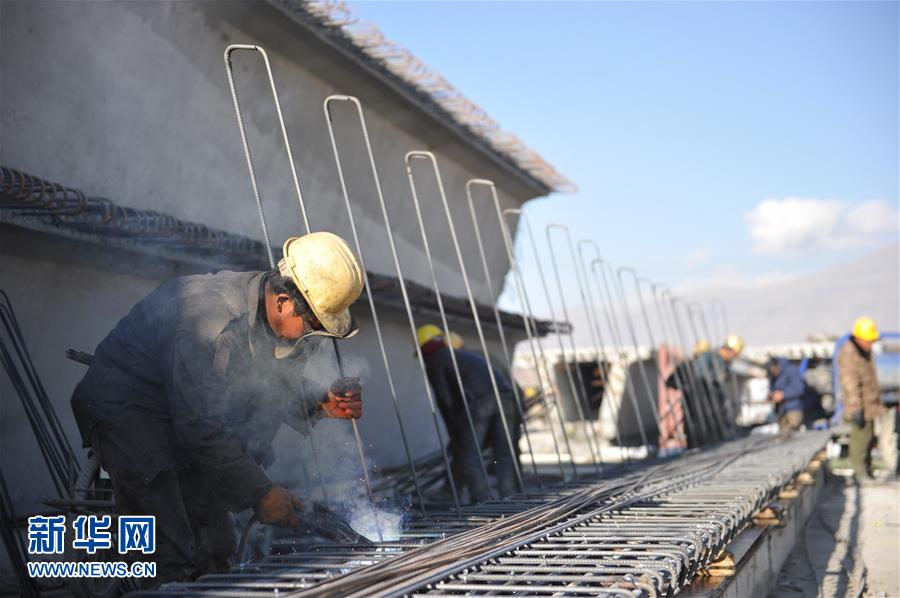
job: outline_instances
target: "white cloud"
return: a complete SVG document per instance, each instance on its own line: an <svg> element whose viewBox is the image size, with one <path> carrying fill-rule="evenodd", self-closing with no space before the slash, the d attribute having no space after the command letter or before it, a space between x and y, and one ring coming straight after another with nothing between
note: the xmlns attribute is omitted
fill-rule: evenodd
<svg viewBox="0 0 900 598"><path fill-rule="evenodd" d="M687 267L693 268L706 261L710 258L710 253L708 249L704 248L697 248L689 253L685 260Z"/></svg>
<svg viewBox="0 0 900 598"><path fill-rule="evenodd" d="M900 212L884 200L871 200L852 206L846 202L832 199L802 198L766 199L744 216L753 245L754 253L800 253L827 250L838 250L873 245L883 241L886 235L896 236L900 230Z"/></svg>

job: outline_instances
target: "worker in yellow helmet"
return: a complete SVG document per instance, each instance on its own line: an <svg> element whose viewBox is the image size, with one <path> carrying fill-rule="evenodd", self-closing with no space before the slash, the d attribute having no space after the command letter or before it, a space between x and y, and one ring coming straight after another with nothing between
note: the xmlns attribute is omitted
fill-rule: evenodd
<svg viewBox="0 0 900 598"><path fill-rule="evenodd" d="M870 466L870 454L874 433L874 421L887 411L881 399L881 393L872 356L872 346L880 338L879 331L871 317L862 316L854 322L850 338L841 347L836 358L844 405L843 418L850 424L849 456L856 481L861 482L871 479Z"/></svg>
<svg viewBox="0 0 900 598"><path fill-rule="evenodd" d="M358 332L348 308L363 291L363 275L358 259L343 239L325 231L287 239L277 269L266 272L222 272L171 278L139 302L98 345L92 364L72 396L72 406L85 446L93 449L113 483L119 515L153 515L156 522L156 553L143 557L157 563L157 574L148 587L228 569L235 546L232 514L252 507L259 522L296 528L301 501L293 493L271 481L264 470L274 459L270 443L283 422L304 433L323 417L345 419L361 417L361 387L342 378L326 389L304 374L304 367L319 345L312 338L349 338Z"/></svg>
<svg viewBox="0 0 900 598"><path fill-rule="evenodd" d="M481 502L491 498L489 483L485 478L477 446L492 450L500 497L508 496L518 491L515 470L517 456L518 422L511 383L496 366L492 368L509 430L505 429L490 379L487 360L481 354L463 349L453 349L447 344L448 336L436 326L429 324L417 329L417 337L425 362L428 379L450 435L450 451L453 457L452 467L454 477L462 487L467 489L472 501ZM450 351L455 355L462 384L460 389ZM471 414L475 437L465 415L464 400ZM514 444L512 454L507 434Z"/></svg>

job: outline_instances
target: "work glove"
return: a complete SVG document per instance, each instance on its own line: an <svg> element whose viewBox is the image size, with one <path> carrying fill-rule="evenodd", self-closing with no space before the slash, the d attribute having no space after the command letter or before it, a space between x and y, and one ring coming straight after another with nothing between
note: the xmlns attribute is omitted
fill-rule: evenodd
<svg viewBox="0 0 900 598"><path fill-rule="evenodd" d="M303 505L299 498L281 486L273 486L270 490L262 497L254 509L256 518L260 523L295 529L299 527L300 523L297 512L303 509Z"/></svg>
<svg viewBox="0 0 900 598"><path fill-rule="evenodd" d="M852 423L861 428L865 426L865 422L864 413L861 409L854 412L850 418Z"/></svg>
<svg viewBox="0 0 900 598"><path fill-rule="evenodd" d="M361 387L358 378L339 378L329 389L326 401L320 406L327 417L341 419L358 419L362 416Z"/></svg>

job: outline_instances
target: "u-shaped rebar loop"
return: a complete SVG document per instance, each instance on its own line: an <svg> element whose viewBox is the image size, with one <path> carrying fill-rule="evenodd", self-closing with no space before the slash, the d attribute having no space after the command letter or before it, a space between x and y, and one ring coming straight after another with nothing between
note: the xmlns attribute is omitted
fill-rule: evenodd
<svg viewBox="0 0 900 598"><path fill-rule="evenodd" d="M606 360L607 351L600 325L600 319L594 299L584 255L582 248L586 245L593 247L597 259L601 259L599 247L595 241L587 239L581 239L577 244L580 273L578 277L578 282L582 300L589 308L586 313L597 360L599 370L604 387L604 396L607 392L612 396L608 372L601 362ZM616 401L610 401L610 414L614 419L614 429L623 462L627 463L630 459L622 440L620 428L621 410L621 404Z"/></svg>
<svg viewBox="0 0 900 598"><path fill-rule="evenodd" d="M508 259L512 271L519 301L523 311L523 321L525 325L535 369L541 389L541 396L553 440L559 459L560 470L561 476L565 479L561 456L551 413L551 406L544 389L552 388L552 381L547 370L547 360L541 340L537 333L536 321L522 274L515 256L515 250L510 231L505 218L509 215L515 215L524 220L525 216L520 208L509 208L501 210L498 200L495 203ZM554 404L557 414L563 439L565 443L573 475L577 480L578 474L570 441L557 399Z"/></svg>
<svg viewBox="0 0 900 598"><path fill-rule="evenodd" d="M724 427L719 417L720 413L715 400L712 394L714 380L711 372L706 371L705 367L695 360L693 360L690 365L693 368L702 396L706 400L708 411L710 426L715 433L720 441L725 439ZM672 300L674 304L681 304L687 319L688 326L693 336L693 342L696 343L700 338L693 320L693 311L690 304L680 297L676 297Z"/></svg>
<svg viewBox="0 0 900 598"><path fill-rule="evenodd" d="M650 287L652 294L653 283L648 279L643 277L635 276L635 288L642 315L648 335L655 357L658 377L657 384L663 383L663 391L666 403L666 411L660 414L660 424L664 420L675 417L674 413L675 407L665 386L665 381L656 338L654 334L646 305L644 301L641 283L644 283ZM664 324L660 320L660 325L663 329L663 336L660 340L664 343L666 342L665 337ZM675 420L676 433L679 433L677 425L685 422ZM679 440L687 440L682 429ZM685 410L682 416L682 421L688 416Z"/></svg>
<svg viewBox="0 0 900 598"><path fill-rule="evenodd" d="M713 371L701 371L700 374L705 382L709 382L704 385L713 415L713 419L718 427L721 439L725 440L730 437L727 419L722 413L722 409L728 406L720 404L719 397L714 396L714 390L717 385L718 373L717 360L713 359ZM685 300L684 304L690 327L696 342L700 340L701 336L694 321L695 316L699 318L705 328L705 320L699 303L687 303Z"/></svg>
<svg viewBox="0 0 900 598"><path fill-rule="evenodd" d="M616 275L618 283L618 292L623 312L635 352L635 356L644 387L650 400L651 409L657 422L657 427L659 427L660 415L657 403L658 401L655 390L651 387L644 363L640 356L640 348L633 319L630 313L630 307L624 289L624 284L622 276L623 272L630 272L634 280L637 281L637 273L633 268L625 266L619 266L616 271ZM651 358L652 356L652 346L651 348Z"/></svg>
<svg viewBox="0 0 900 598"><path fill-rule="evenodd" d="M454 248L476 329L487 366L489 377L506 438L518 484L524 496L528 495L517 456L517 448L512 439L508 420L494 372L486 340L479 316L477 306L471 286L453 221L436 158L432 152L412 153L421 159L426 159L431 163L438 188L439 194Z"/></svg>
<svg viewBox="0 0 900 598"><path fill-rule="evenodd" d="M693 386L688 364L684 369L680 369L675 361L675 349L679 346L674 329L674 324L670 322L665 309L666 303L663 299L663 295L670 293L668 286L660 283L651 283L654 302L663 331L664 337L672 356L674 383L681 396L681 401L685 416L685 422L695 434L705 433L705 422L700 412L696 410L697 405L690 405L687 399L688 394L685 390ZM686 440L690 443L691 439L685 427Z"/></svg>
<svg viewBox="0 0 900 598"><path fill-rule="evenodd" d="M597 458L599 451L599 443L596 438L593 418L589 419L585 413L584 407L589 408L586 386L578 362L577 350L574 338L574 333L570 332L569 336L572 353L572 366L575 372L580 392L574 392L573 397L579 416L585 424L586 432L589 433L586 437L595 467L599 473L600 467ZM564 232L571 259L576 271L576 277L580 278L577 266L577 261L569 229L564 225L556 223L550 223L545 226L545 232L555 280L557 285L562 313L564 321L571 322L570 318L552 240L551 230L556 229ZM557 334L564 364L569 372L569 365L566 361L561 334ZM552 312L552 302L548 293L548 303ZM571 373L568 374L571 380Z"/></svg>
<svg viewBox="0 0 900 598"><path fill-rule="evenodd" d="M355 245L360 261L366 289L371 289L362 249L350 200L333 126L333 118L330 108L331 102L348 102L354 105L358 115L372 175L389 234L391 248L395 252L381 186L361 104L356 97L343 95L331 95L324 100L323 107L342 192ZM384 342L383 336L372 292L366 292L367 297L379 347L396 416L400 431L401 440L407 457L409 469L419 502L422 514L426 515L425 503L401 415L401 411L392 373ZM399 264L397 270L399 276Z"/></svg>
<svg viewBox="0 0 900 598"><path fill-rule="evenodd" d="M733 435L733 431L729 423L729 418L728 413L722 413L718 406L725 410L729 410L728 400L723 388L723 402L720 406L717 401L718 397L710 397L714 407L718 422L723 432L723 438L731 438ZM693 319L695 315L699 319L701 327L706 338L710 338L710 331L706 321L702 306L700 303L687 304L691 321L691 326L695 336L699 339L699 335L694 326ZM720 361L715 358L712 362L714 371L706 373L711 384L709 388L715 388L718 384L718 380L724 381L727 375L727 371L720 371Z"/></svg>
<svg viewBox="0 0 900 598"><path fill-rule="evenodd" d="M264 49L256 45L240 44L231 44L224 50L224 60L237 121L240 133L252 188L256 203L270 267L273 271L276 266L267 224L263 208L250 149L234 80L231 54L236 51L242 50L259 52L264 61L276 109L281 127L283 139L285 146L294 180L297 197L306 232L310 231L309 224L296 172L273 76L268 58ZM317 452L312 437L312 424L308 413L303 409L309 433L308 437L323 497L327 501L328 497Z"/></svg>
<svg viewBox="0 0 900 598"><path fill-rule="evenodd" d="M412 168L412 159L427 159L434 156L430 152L410 151L404 157L411 193L425 253L426 261L428 265L444 334L449 335L450 330L432 257L430 247L414 179ZM455 377L474 445L479 457L478 460L490 494L493 498L494 494L490 486L490 480L484 462L481 444L478 438L468 401L460 370L456 358L455 352L451 350L450 355ZM442 182L438 174L437 180L440 192L444 201ZM437 171L436 161L432 161L433 167Z"/></svg>
<svg viewBox="0 0 900 598"><path fill-rule="evenodd" d="M692 358L686 357L685 362L685 372L687 376L693 402L691 406L696 408L699 421L701 425L704 442L710 440L715 431L708 405L704 399L705 394L701 389L701 381L699 377ZM678 300L668 288L663 293L669 305L672 317L673 326L679 343L686 356L692 355L691 348L687 340L678 312Z"/></svg>
<svg viewBox="0 0 900 598"><path fill-rule="evenodd" d="M488 265L480 229L474 206L472 188L477 185L488 187L494 202L499 204L496 188L492 181L484 179L469 179L466 184L466 192L468 205L475 234L476 241L487 287L490 297L496 325L498 329L502 350L511 379L509 381L512 387L516 409L521 420L526 442L531 459L533 476L540 485L540 480L535 455L531 441L521 397L519 393L518 386L513 378L513 365L512 360L494 292L490 269Z"/></svg>
<svg viewBox="0 0 900 598"><path fill-rule="evenodd" d="M607 298L607 318L617 354L622 362L624 370L625 393L628 394L635 412L635 418L643 445L649 450L650 446L644 425L642 415L633 382L628 374L628 363L627 356L624 351L624 345L615 315L614 308L614 299L608 281L606 273L607 266L612 272L612 265L603 258L597 258L591 262L591 268L602 301L604 288ZM600 273L602 277L603 287L599 286L601 278L597 276L597 264L600 264Z"/></svg>
<svg viewBox="0 0 900 598"><path fill-rule="evenodd" d="M531 228L531 222L522 211L518 210L519 219L523 222L533 251L538 273L550 313L550 319L556 323L556 312L553 308L553 301L550 296L550 288L544 275L544 269L541 265L541 257L537 247L537 240L534 236L534 232ZM559 342L560 356L565 366L566 376L573 399L578 407L581 420L585 428L585 439L588 443L588 449L591 454L591 462L594 466L595 471L600 472L600 466L597 461L588 433L589 422L585 419L578 400L578 391L575 387L575 381L566 361L566 352L561 333L557 332L556 337ZM576 471L575 458L566 429L562 409L559 404L559 400L557 396L556 407L562 429L566 432L566 440L569 457L572 461L572 469ZM503 210L503 214L512 214L512 210ZM542 348L542 358L546 357ZM507 228L507 236L509 236L509 229Z"/></svg>

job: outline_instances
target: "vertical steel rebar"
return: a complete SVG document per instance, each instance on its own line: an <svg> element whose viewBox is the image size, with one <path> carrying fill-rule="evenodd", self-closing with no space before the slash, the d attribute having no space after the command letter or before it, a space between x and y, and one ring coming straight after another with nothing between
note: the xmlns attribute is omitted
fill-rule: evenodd
<svg viewBox="0 0 900 598"><path fill-rule="evenodd" d="M529 220L524 213L519 211L520 219L523 223L533 250L539 277L549 309L551 320L556 322L556 315L549 289L540 260L540 256ZM574 400L578 402L578 393L574 377L567 363L565 347L560 332L556 336L559 344L560 356L563 362L567 380ZM592 463L596 472L600 473L600 467L591 442L593 428L591 422L587 421L580 413L585 433L585 439L588 444ZM559 414L562 422L562 413L560 409ZM574 462L574 453L572 457Z"/></svg>
<svg viewBox="0 0 900 598"><path fill-rule="evenodd" d="M635 357L645 390L650 400L651 409L657 422L657 427L659 427L659 420L660 416L657 404L658 401L657 394L651 386L649 380L643 360L640 355L640 347L630 310L630 306L627 300L622 279L622 273L626 271L631 273L634 279L637 280L637 272L631 267L620 266L616 271L618 293L624 317L635 352Z"/></svg>
<svg viewBox="0 0 900 598"><path fill-rule="evenodd" d="M588 429L591 435L586 438L592 454L600 454L594 426L594 418L586 417L584 408L590 409L587 394L587 389L578 361L577 348L575 343L574 334L570 332L569 336L572 353L572 367L575 371L577 380L581 393L574 394L573 398L580 418L586 422L590 422ZM564 232L572 262L575 267L576 275L578 275L577 261L569 229L562 224L551 223L545 226L545 231L553 273L557 286L562 314L565 321L570 321L570 317L565 299L565 289L563 288L555 253L553 247L551 231L557 229ZM562 353L564 367L569 368L569 364L565 360L565 354ZM582 400L584 404L582 408Z"/></svg>
<svg viewBox="0 0 900 598"><path fill-rule="evenodd" d="M715 422L711 412L711 406L706 400L706 393L703 387L703 382L697 370L695 362L692 358L685 361L686 369L698 411L702 416L706 428L707 438L711 440L716 431ZM691 346L683 329L677 306L684 301L673 295L667 289L668 302L670 306L675 330L682 348L687 354L691 354Z"/></svg>
<svg viewBox="0 0 900 598"><path fill-rule="evenodd" d="M352 209L339 152L334 132L333 117L330 107L332 102L349 102L356 108L366 149L370 167L380 204L384 205L383 196L368 132L361 104L357 98L344 95L331 95L324 100L323 107L343 196L355 245L361 264L366 288L371 289L362 249ZM399 402L378 316L372 292L366 292L367 297L391 397L399 427L401 439L407 458L410 472L423 515L425 514L425 504L403 422Z"/></svg>
<svg viewBox="0 0 900 598"><path fill-rule="evenodd" d="M720 342L725 339L726 335L730 333L730 326L728 322L727 314L724 303L720 298L712 298L711 303L712 313L715 314L715 307L718 306L721 316L721 321L723 328L718 334ZM735 414L735 422L740 409L740 390L735 373L731 367L729 367L729 376L731 381L732 389L733 410Z"/></svg>
<svg viewBox="0 0 900 598"><path fill-rule="evenodd" d="M518 390L518 386L513 378L513 365L502 322L497 304L491 279L491 273L487 261L480 229L474 206L472 191L472 186L479 185L488 187L495 202L499 203L494 183L490 180L480 179L470 179L466 184L466 190L468 205L475 233L476 242L492 307L504 357L510 374L510 383L513 388L514 399L519 416L522 422L523 429L532 463L532 470L535 478L539 479L535 455L532 445L521 397Z"/></svg>
<svg viewBox="0 0 900 598"><path fill-rule="evenodd" d="M240 50L259 52L263 59L269 79L274 101L281 126L283 141L285 145L294 179L296 192L300 203L300 208L306 230L309 231L309 225L297 178L286 130L268 57L264 49L256 45L238 44L232 44L227 47L224 53L224 60L237 121L242 142L252 188L256 203L269 263L271 270L276 269L276 262L273 252L254 167L233 76L233 66L231 62L231 53ZM318 455L312 435L312 425L307 410L303 409L308 431L308 438L315 465L317 475L324 500L329 500Z"/></svg>
<svg viewBox="0 0 900 598"><path fill-rule="evenodd" d="M655 305L663 332L664 338L672 355L674 384L681 395L681 401L685 416L685 425L690 427L694 434L705 434L705 424L700 413L694 411L695 406L689 405L687 389L691 379L684 379L688 374L686 364L684 370L679 370L678 365L675 361L675 350L678 346L673 324L668 321L665 310L665 303L662 299L663 292L668 292L668 286L657 283L650 283ZM685 433L689 443L691 439L685 427Z"/></svg>
<svg viewBox="0 0 900 598"><path fill-rule="evenodd" d="M624 351L624 345L615 316L613 295L610 289L606 272L606 266L612 271L612 265L603 258L597 258L591 262L591 267L601 300L603 299L605 289L607 301L606 315L611 334L612 334L616 352L623 364L625 379L625 388L623 392L629 396L635 412L635 418L643 446L650 446L644 425L638 399L631 377L628 373L628 362L627 355ZM599 264L601 278L597 276L597 264ZM599 285L602 279L603 286Z"/></svg>
<svg viewBox="0 0 900 598"><path fill-rule="evenodd" d="M430 162L437 185L441 202L447 222L453 246L460 270L476 329L487 366L489 377L512 460L513 467L520 490L525 494L527 493L517 456L517 448L513 442L508 421L492 364L486 340L479 316L477 306L468 276L443 184L436 158L432 152L426 151L407 152L407 169L410 179L411 188L413 185L412 160L421 159ZM445 327L445 332L449 335L450 327Z"/></svg>
<svg viewBox="0 0 900 598"><path fill-rule="evenodd" d="M719 413L719 418L721 422L723 430L727 438L732 438L734 431L731 424L733 421L729 415L730 408L729 401L723 387L722 390L722 397L723 401L721 406L725 413ZM688 306L692 317L696 314L706 338L711 338L709 329L701 303L693 303ZM709 372L713 382L717 387L720 380L723 382L727 375L727 365L725 371L721 371L719 360L714 359L712 360L714 372Z"/></svg>
<svg viewBox="0 0 900 598"><path fill-rule="evenodd" d="M257 183L250 150L247 138L234 81L231 54L238 49L259 52L264 62L281 130L286 153L291 172L300 212L307 235L311 230L288 137L273 75L268 57L264 49L259 46L244 44L233 44L225 48L224 60L235 110L257 206L271 269L275 269L275 262ZM356 420L351 418L351 425L359 456L365 487L373 512L377 512L376 501L369 478L368 467L365 460L363 447ZM337 339L331 338L340 377L345 375ZM379 519L377 527L379 539L383 537ZM312 431L310 426L310 445L314 447L311 437ZM324 481L322 485L323 499L325 495ZM313 447L314 457L318 463L318 458Z"/></svg>
<svg viewBox="0 0 900 598"><path fill-rule="evenodd" d="M536 321L524 280L515 255L515 250L506 217L508 215L524 216L520 208L509 208L501 210L499 201L495 200L495 206L511 270L513 275L519 301L523 311L523 321L525 325L536 373L542 389L548 389L552 388L552 382L547 366L547 360L542 343L536 328ZM560 424L561 433L565 444L574 478L579 477L570 441L558 402L558 398L554 398L554 405ZM541 396L555 448L558 456L561 476L565 478L563 466L557 438L552 423L551 407L546 395L542 390Z"/></svg>
<svg viewBox="0 0 900 598"><path fill-rule="evenodd" d="M661 383L665 386L661 361L655 335L653 333L648 311L645 304L641 287L642 282L646 284L650 287L652 293L652 282L646 278L640 277L635 277L635 289L638 299L642 315L651 345L655 353L655 357L658 375L658 379L657 383ZM674 406L666 389L664 389L667 410L665 414L666 420L670 417L674 418ZM687 419L687 411L683 410L682 420ZM661 342L666 343L664 328ZM680 440L687 440L682 431ZM683 422L676 421L676 434L678 424ZM660 414L660 422L663 418L663 414ZM659 325L663 328L662 320Z"/></svg>
<svg viewBox="0 0 900 598"><path fill-rule="evenodd" d="M413 152L408 152L405 157L406 169L419 229L436 299L443 333L449 335L450 330L432 257L430 247L413 174L411 163ZM488 488L489 493L493 498L493 492L490 487L490 479L484 464L482 448L475 427L458 363L454 352L451 349L450 354L454 373L467 421L479 459L479 463ZM421 349L417 352L421 355Z"/></svg>
<svg viewBox="0 0 900 598"><path fill-rule="evenodd" d="M590 279L582 248L585 245L593 247L597 259L601 259L599 247L595 241L582 239L577 245L579 259L577 280L582 301L589 308L586 312L592 341L597 359L598 367L604 386L604 394L612 395L608 371L602 365L601 361L605 362L607 350L604 342L600 324L600 318L591 288ZM614 419L614 428L617 442L624 462L630 461L627 451L622 440L620 428L621 412L621 401L612 401L610 405L610 414Z"/></svg>

